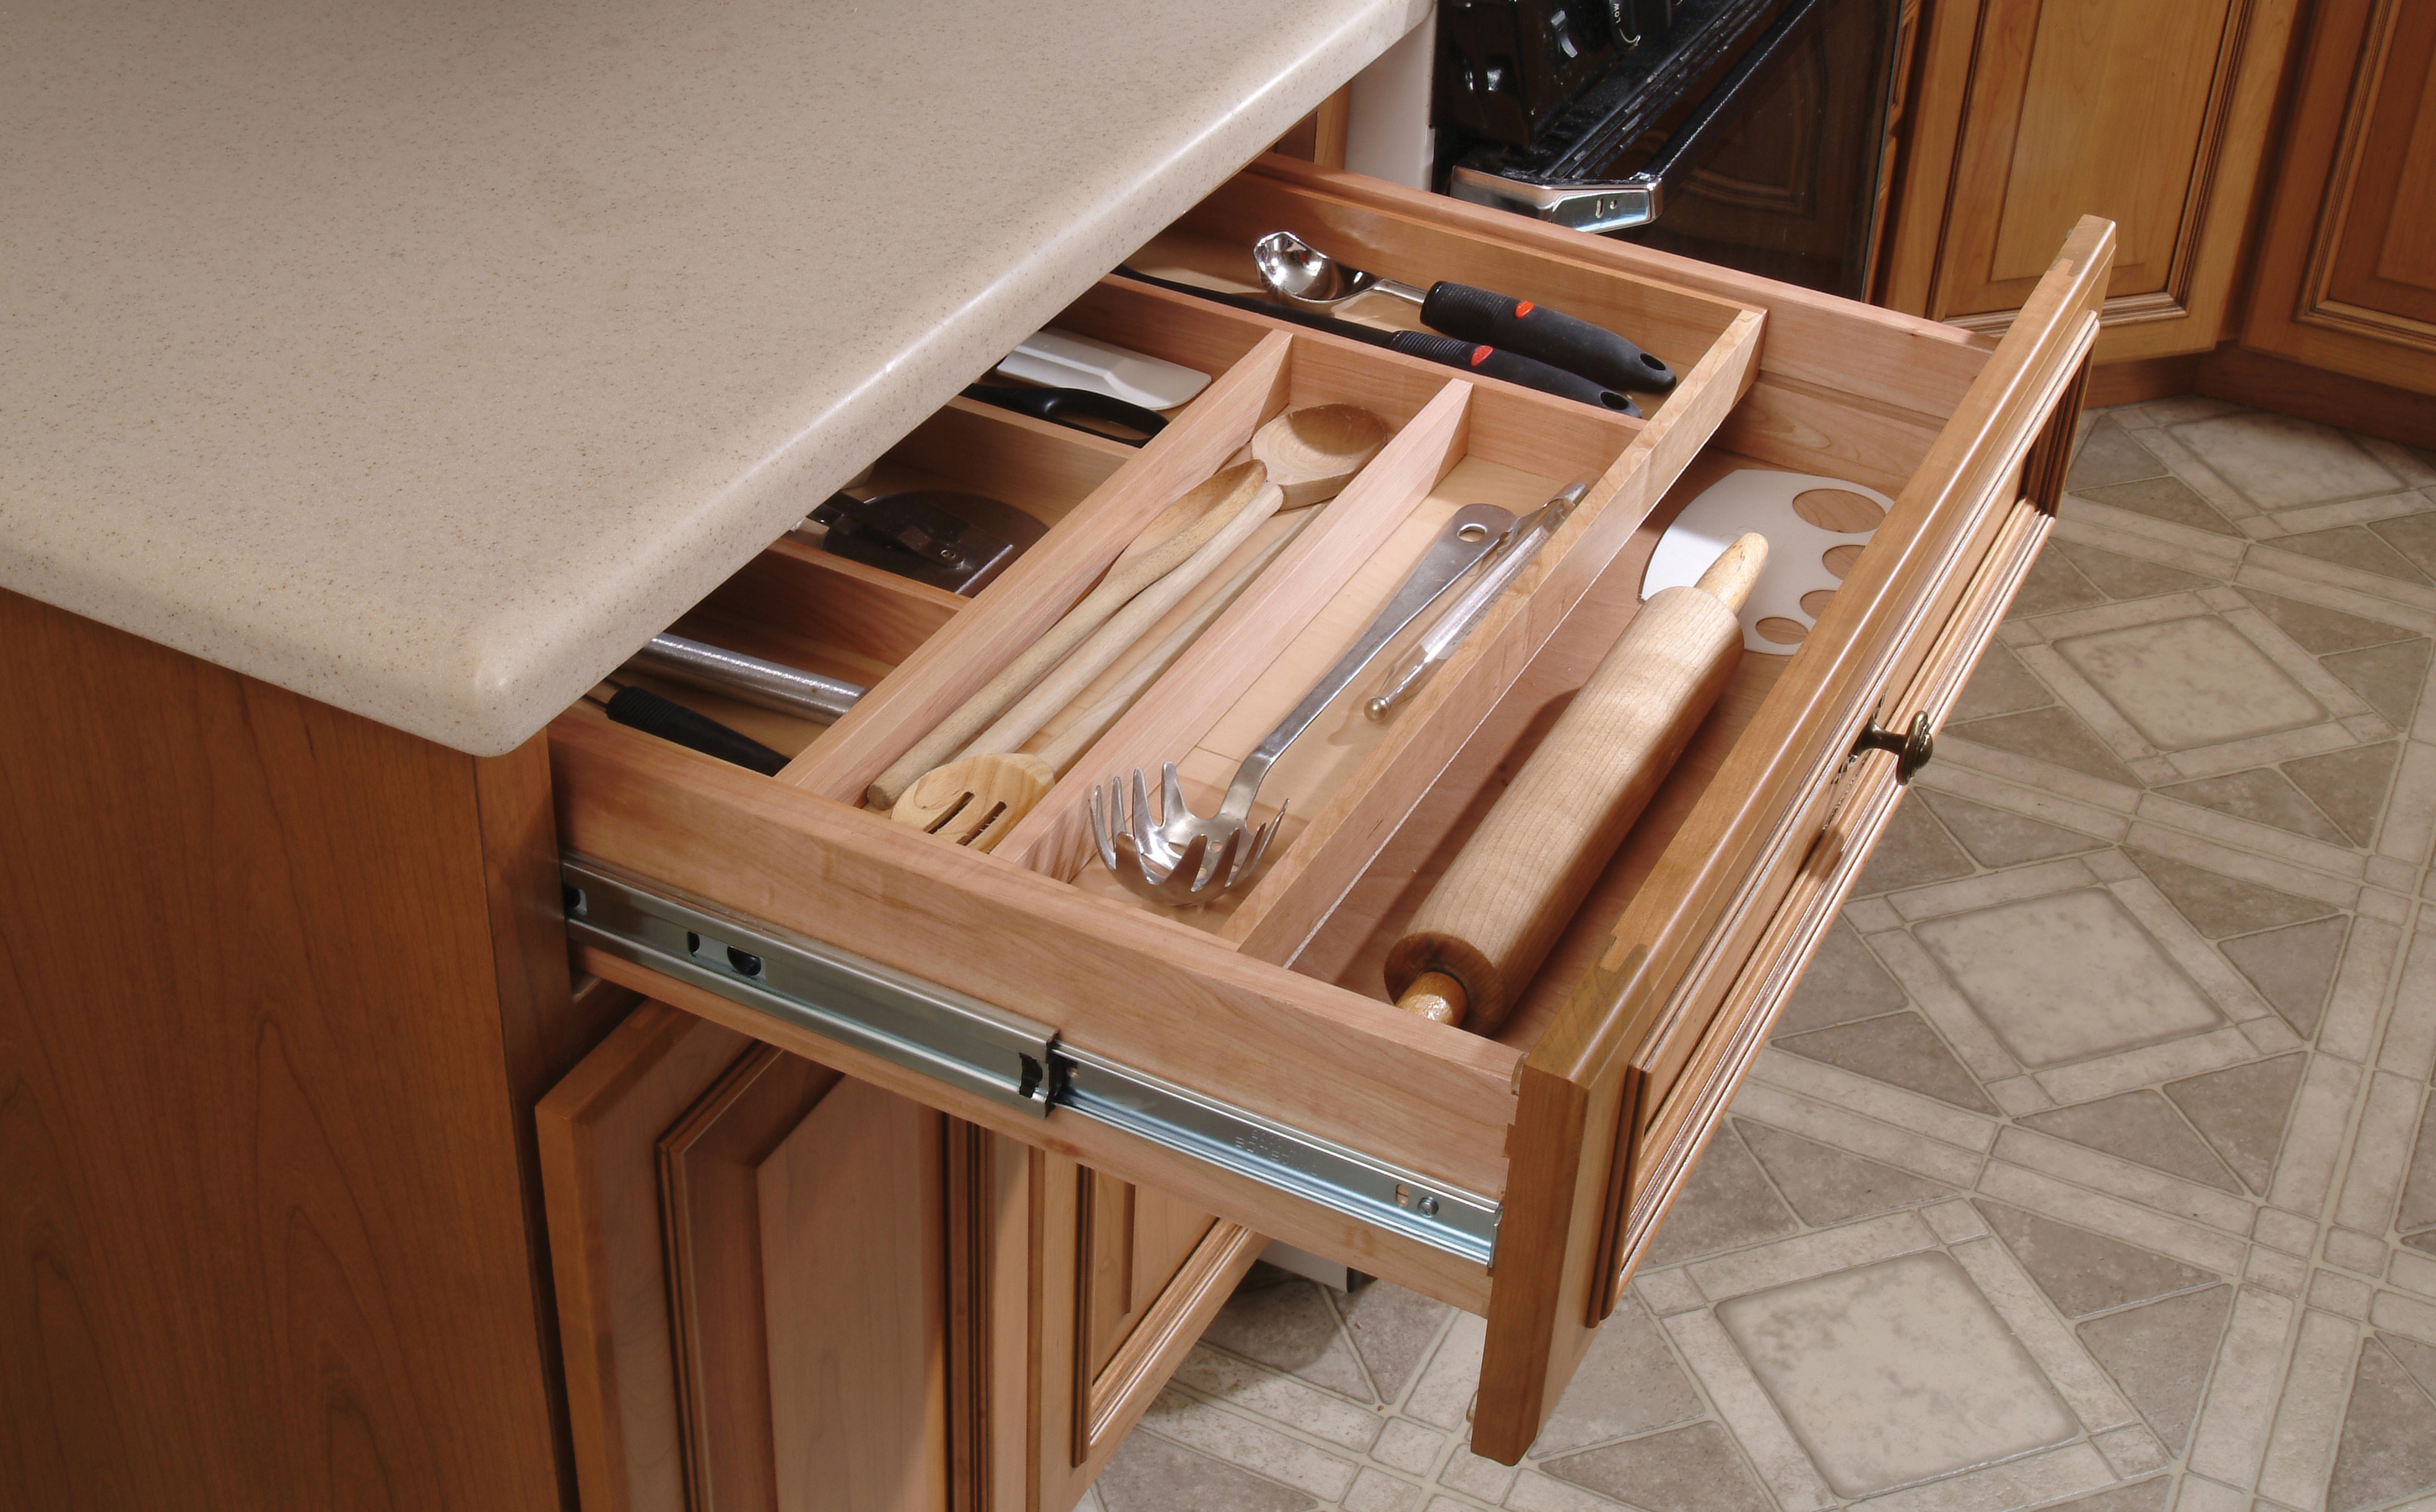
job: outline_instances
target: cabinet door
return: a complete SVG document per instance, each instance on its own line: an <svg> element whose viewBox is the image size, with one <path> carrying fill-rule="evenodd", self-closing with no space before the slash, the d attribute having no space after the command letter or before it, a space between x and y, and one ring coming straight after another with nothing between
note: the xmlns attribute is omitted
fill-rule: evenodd
<svg viewBox="0 0 2436 1512"><path fill-rule="evenodd" d="M657 1002L644 1004L538 1107L580 1487L586 1512L938 1512L973 1504L958 1399L968 1399L977 1353L974 1312L949 1302L970 1280L965 1254L949 1242L973 1226L953 1209L981 1196L962 1176L944 1115Z"/></svg>
<svg viewBox="0 0 2436 1512"><path fill-rule="evenodd" d="M2325 0L2315 16L2245 330L2243 345L2287 355L2309 365L2425 393L2436 393L2436 7L2399 0Z"/></svg>
<svg viewBox="0 0 2436 1512"><path fill-rule="evenodd" d="M2083 214L2114 219L2119 238L2097 357L2099 361L2207 350L2218 340L2262 154L2295 0L1987 0L1931 8L1910 147L1889 244L1885 303L1987 333L2005 330L2046 268L2055 246Z"/></svg>
<svg viewBox="0 0 2436 1512"><path fill-rule="evenodd" d="M1067 1512L1097 1476L1122 1437L1140 1419L1266 1243L1243 1225L1221 1220L1173 1198L1060 1157L1000 1139L1000 1156L1028 1163L1032 1219L1040 1429L1034 1451L1038 1512Z"/></svg>

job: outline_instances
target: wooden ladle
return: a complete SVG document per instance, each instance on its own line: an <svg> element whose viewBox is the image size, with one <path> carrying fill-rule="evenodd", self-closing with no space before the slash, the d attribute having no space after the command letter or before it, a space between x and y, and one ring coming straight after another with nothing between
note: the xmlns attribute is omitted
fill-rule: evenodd
<svg viewBox="0 0 2436 1512"><path fill-rule="evenodd" d="M1395 430L1386 419L1360 406L1333 404L1286 410L1261 426L1250 443L1250 457L1266 464L1268 480L1284 490L1284 510L1297 509L1333 496L1383 448Z"/></svg>

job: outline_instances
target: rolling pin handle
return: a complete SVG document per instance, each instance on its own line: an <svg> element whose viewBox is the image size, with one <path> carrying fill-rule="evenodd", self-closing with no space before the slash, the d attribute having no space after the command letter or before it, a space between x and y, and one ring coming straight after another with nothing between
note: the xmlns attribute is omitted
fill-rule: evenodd
<svg viewBox="0 0 2436 1512"><path fill-rule="evenodd" d="M1694 586L1720 600L1731 613L1740 614L1766 565L1768 549L1765 537L1752 531L1737 538L1704 571Z"/></svg>
<svg viewBox="0 0 2436 1512"><path fill-rule="evenodd" d="M1467 995L1461 982L1447 973L1432 971L1423 974L1413 982L1398 1000L1398 1007L1433 1021L1460 1027L1468 1006Z"/></svg>
<svg viewBox="0 0 2436 1512"><path fill-rule="evenodd" d="M1871 750L1885 750L1897 755L1897 782L1906 785L1934 756L1935 739L1929 717L1925 711L1916 714L1907 731L1900 734L1882 725L1873 712L1868 725L1855 740L1852 753L1855 756Z"/></svg>

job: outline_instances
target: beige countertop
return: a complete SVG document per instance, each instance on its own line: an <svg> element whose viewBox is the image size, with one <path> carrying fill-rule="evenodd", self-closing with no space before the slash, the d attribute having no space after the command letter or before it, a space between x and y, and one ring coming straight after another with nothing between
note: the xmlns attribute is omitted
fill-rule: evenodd
<svg viewBox="0 0 2436 1512"><path fill-rule="evenodd" d="M510 750L1112 265L1263 147L1427 13L1427 0L693 0L319 5L301 0L29 0L0 33L0 585L476 755Z"/></svg>

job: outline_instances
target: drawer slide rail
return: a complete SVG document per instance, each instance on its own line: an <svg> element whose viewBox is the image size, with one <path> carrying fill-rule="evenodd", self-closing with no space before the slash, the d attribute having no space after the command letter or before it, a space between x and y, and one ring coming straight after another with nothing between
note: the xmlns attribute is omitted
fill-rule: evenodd
<svg viewBox="0 0 2436 1512"><path fill-rule="evenodd" d="M1093 1120L1335 1211L1485 1266L1491 1260L1501 1210L1496 1202L1060 1042L1054 1028L820 942L670 896L592 863L567 857L561 863L569 938L997 1104L1045 1120L1055 1110Z"/></svg>

